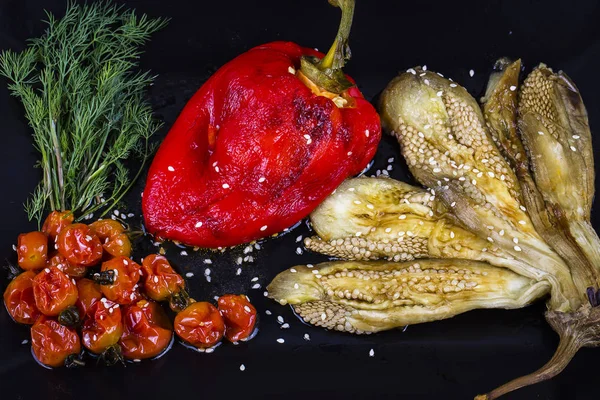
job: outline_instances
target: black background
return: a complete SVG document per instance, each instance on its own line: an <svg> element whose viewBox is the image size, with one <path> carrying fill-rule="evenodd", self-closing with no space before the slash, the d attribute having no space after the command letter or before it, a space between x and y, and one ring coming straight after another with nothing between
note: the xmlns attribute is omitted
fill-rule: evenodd
<svg viewBox="0 0 600 400"><path fill-rule="evenodd" d="M261 315L260 333L253 341L239 346L223 345L212 354L198 354L176 343L171 351L159 360L110 369L93 366L78 370L41 369L31 357L29 344L20 344L28 335L28 328L15 325L2 307L0 311L0 399L138 398L193 397L243 398L422 398L467 399L541 366L552 354L558 339L542 318L543 303L519 311L476 311L452 319L364 337L328 332L302 324L288 309L263 298L263 289L251 290L253 276L264 287L277 272L296 264L325 260L316 254L296 255L296 236L309 233L304 223L288 235L266 241L260 251L252 253L257 262L244 265L242 275L235 276L240 248L221 255L198 253L183 257L171 245L167 254L183 272L194 271L195 277L189 280L193 297L206 300L228 291L248 293ZM596 1L573 1L552 3L539 1L419 2L358 0L351 40L353 58L345 71L355 78L368 100L374 98L397 72L422 63L465 85L475 97L482 94L490 67L499 56L521 57L528 72L539 61L567 72L579 87L588 109L592 130L600 125L600 62L600 10ZM142 67L160 75L149 93L158 117L165 121L162 138L187 100L216 68L249 48L272 40L289 40L326 51L337 29L340 13L324 0L284 1L227 1L139 0L125 3L152 16L171 16L170 26L155 35L141 61ZM11 247L18 233L36 228L26 220L22 205L40 177L33 165L36 159L21 105L9 97L4 80L0 83L0 258L15 262ZM585 399L597 397L597 367L600 350L584 349L557 379L510 394L506 399ZM0 49L22 49L27 38L41 34L44 8L61 15L66 3L62 0L0 0ZM395 156L393 178L410 179L393 140L385 136L371 173L387 164L387 158ZM141 181L128 199L126 212L140 213ZM137 244L138 257L150 251L149 238ZM281 330L275 316L281 315L292 327ZM212 283L207 283L202 272L208 266L212 269ZM592 213L594 225L600 227L600 214L596 208ZM0 287L3 291L8 279L1 273ZM203 265L203 258L212 258L213 265ZM303 340L304 333L310 333L311 342ZM600 140L594 140L596 153L600 148ZM468 73L471 68L476 72L472 79ZM275 341L284 337L284 345Z"/></svg>

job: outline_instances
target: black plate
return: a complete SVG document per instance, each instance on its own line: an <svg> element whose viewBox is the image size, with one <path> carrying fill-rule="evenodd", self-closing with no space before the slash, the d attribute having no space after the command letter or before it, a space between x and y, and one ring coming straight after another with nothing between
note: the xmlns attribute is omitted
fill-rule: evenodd
<svg viewBox="0 0 600 400"><path fill-rule="evenodd" d="M14 324L2 307L0 311L0 398L9 399L127 398L138 395L150 398L200 397L237 398L426 398L467 399L542 365L552 354L558 339L541 317L545 306L540 303L523 310L471 312L452 319L364 337L357 337L306 326L294 317L290 309L263 298L263 289L277 272L299 263L315 263L326 258L313 254L296 255L297 237L309 233L304 223L287 235L261 243L262 249L252 253L255 263L244 263L242 275L237 276L235 261L242 249L216 254L200 252L181 257L177 248L168 245L168 255L181 270L196 273L189 283L194 297L204 299L226 292L247 292L261 314L260 332L253 341L237 346L223 345L212 354L199 354L178 344L159 360L109 369L92 366L77 370L44 370L31 358L28 329ZM369 100L375 97L398 71L423 63L466 86L475 95L481 95L493 61L500 56L522 57L527 70L542 61L567 72L579 86L589 112L592 128L600 126L599 33L600 11L596 2L503 2L445 3L363 0L357 6L351 42L354 57L347 68ZM158 115L169 127L187 100L217 67L253 46L275 40L289 40L326 50L337 29L339 13L324 0L286 1L239 1L131 0L127 5L154 16L172 16L169 27L155 35L142 59L142 66L160 74L149 95ZM32 167L36 159L21 105L9 97L4 80L0 85L1 146L0 150L1 214L0 255L10 261L16 260L11 248L20 232L35 229L26 219L22 204L39 179L39 171ZM510 394L506 399L589 399L597 393L598 350L582 350L564 373L554 380ZM66 1L1 0L0 5L0 48L22 49L26 38L41 34L44 8L62 15ZM394 157L392 177L409 179L396 142L385 136L369 175L386 166L388 157ZM133 212L132 224L139 224L141 181L128 198L126 213ZM148 238L137 246L137 258L152 247ZM275 317L282 316L292 327L282 330ZM600 227L600 214L596 209L592 215L595 227ZM210 267L212 282L205 281L204 268ZM0 289L4 290L8 279L1 273ZM250 289L256 276L262 289ZM600 140L594 140L596 154L600 147ZM310 334L310 342L303 339L304 333ZM202 263L210 257L212 265Z"/></svg>

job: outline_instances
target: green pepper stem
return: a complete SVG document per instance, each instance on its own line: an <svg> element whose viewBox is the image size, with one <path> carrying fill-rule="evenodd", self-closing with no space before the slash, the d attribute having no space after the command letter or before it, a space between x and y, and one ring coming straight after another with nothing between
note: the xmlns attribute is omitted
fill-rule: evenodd
<svg viewBox="0 0 600 400"><path fill-rule="evenodd" d="M345 63L350 57L350 50L348 45L348 41L354 14L355 0L329 0L330 4L341 9L342 15L336 38L326 55L320 62L318 66L322 71L329 69L337 70L343 68Z"/></svg>
<svg viewBox="0 0 600 400"><path fill-rule="evenodd" d="M347 60L350 58L350 50L348 44L348 40L354 12L355 0L329 0L330 4L341 8L342 12L342 17L335 40L325 57L319 60L319 57L306 56L302 56L300 69L303 75L320 88L333 93L340 94L354 85L352 84L343 73L342 68Z"/></svg>

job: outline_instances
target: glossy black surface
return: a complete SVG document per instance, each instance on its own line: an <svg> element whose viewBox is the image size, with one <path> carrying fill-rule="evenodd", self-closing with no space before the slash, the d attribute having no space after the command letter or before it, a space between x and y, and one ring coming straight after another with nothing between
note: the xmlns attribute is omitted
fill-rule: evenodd
<svg viewBox="0 0 600 400"><path fill-rule="evenodd" d="M162 359L110 369L92 365L80 370L47 370L37 366L30 353L28 328L15 325L4 310L0 310L0 399L167 398L215 398L268 399L340 398L467 399L541 366L552 354L558 339L543 319L543 303L515 311L476 311L445 321L360 338L307 326L295 318L290 309L263 298L263 289L277 272L299 263L315 263L326 258L313 254L296 255L296 238L309 232L304 223L287 235L261 243L262 250L253 252L255 263L244 263L239 277L235 263L243 248L222 254L192 253L183 257L175 247L169 245L167 255L181 271L196 273L189 281L193 297L207 300L226 291L247 293L261 314L260 331L253 341L237 346L223 345L212 354L199 354L176 343ZM358 1L351 41L353 58L346 70L371 100L399 70L423 64L463 84L476 96L481 95L492 63L500 56L521 57L528 71L540 61L567 72L579 87L589 112L592 129L600 127L600 84L598 79L600 48L600 12L597 2L541 2L493 1L466 3L450 2ZM164 135L189 97L216 68L252 46L275 40L290 40L325 51L336 32L339 13L324 0L284 1L230 1L138 0L125 3L153 16L171 16L169 27L155 35L141 61L143 66L160 75L149 93L157 113L167 125L159 134ZM36 157L21 106L9 96L4 81L0 81L0 258L15 261L11 246L20 232L35 229L26 219L22 204L40 177L33 167ZM557 379L510 394L507 399L588 399L597 397L597 362L600 350L584 349ZM26 38L42 33L43 7L61 15L66 1L0 0L0 48L22 49ZM385 136L370 174L386 166L388 157L394 157L392 177L409 180L395 141ZM136 213L133 224L139 224L141 181L128 198L126 213ZM136 259L152 249L149 238L138 244ZM275 318L280 315L292 326L282 330ZM595 227L600 229L600 212L595 208L592 214ZM0 274L0 290L7 285L6 273ZM211 284L204 277L205 267L211 267ZM262 289L251 289L255 276ZM600 147L600 140L595 140L596 158ZM212 265L202 263L210 257Z"/></svg>

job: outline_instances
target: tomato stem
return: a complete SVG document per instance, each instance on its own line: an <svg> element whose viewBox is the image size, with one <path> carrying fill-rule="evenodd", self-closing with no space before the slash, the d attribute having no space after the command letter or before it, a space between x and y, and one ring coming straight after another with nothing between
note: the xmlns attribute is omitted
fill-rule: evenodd
<svg viewBox="0 0 600 400"><path fill-rule="evenodd" d="M189 295L185 289L181 288L179 292L172 294L169 300L169 304L171 309L175 312L179 312L184 310L190 303L190 299Z"/></svg>
<svg viewBox="0 0 600 400"><path fill-rule="evenodd" d="M66 368L75 368L85 366L85 362L81 359L79 354L70 354L65 360L64 364Z"/></svg>
<svg viewBox="0 0 600 400"><path fill-rule="evenodd" d="M119 344L115 343L114 345L110 346L105 350L101 353L100 358L105 364L107 366L112 366L118 363L125 365L124 359L122 354L122 350Z"/></svg>
<svg viewBox="0 0 600 400"><path fill-rule="evenodd" d="M69 327L75 327L80 324L81 320L78 308L74 306L70 306L61 312L58 317L58 322L62 325Z"/></svg>
<svg viewBox="0 0 600 400"><path fill-rule="evenodd" d="M101 285L113 285L116 279L116 274L115 270L110 269L112 270L108 270L94 273L92 276L92 280L97 283Z"/></svg>

